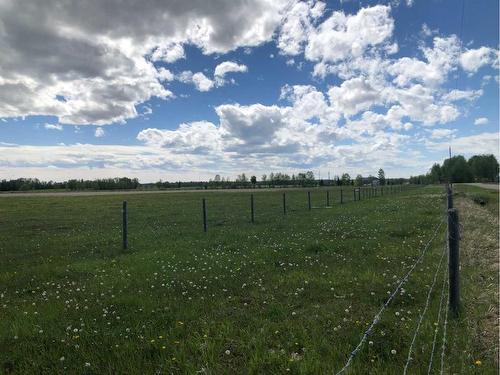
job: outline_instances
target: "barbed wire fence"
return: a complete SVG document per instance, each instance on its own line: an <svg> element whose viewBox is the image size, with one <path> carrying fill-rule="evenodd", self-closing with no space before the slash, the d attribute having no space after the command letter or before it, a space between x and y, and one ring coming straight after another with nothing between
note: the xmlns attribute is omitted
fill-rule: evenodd
<svg viewBox="0 0 500 375"><path fill-rule="evenodd" d="M345 373L358 355L391 303L401 291L418 265L422 263L432 244L437 237L444 223L448 222L447 239L444 243L444 248L433 276L432 282L428 289L424 307L420 315L411 339L402 373L406 375L413 362L413 355L416 341L430 305L435 287L448 249L448 274L444 271L437 320L437 326L434 328L432 346L426 373L430 374L433 368L438 338L438 334L442 329L440 364L440 373L443 373L445 364L449 310L455 315L458 313L459 299L458 276L458 254L459 226L457 213L453 206L452 191L450 187L446 187L447 207L446 217L442 218L434 229L431 236L406 274L403 276L385 302L374 316L371 323L363 333L359 342L349 354L343 367L334 374L339 375ZM285 217L297 211L328 208L390 195L408 190L401 186L393 186L384 190L379 188L361 188L329 190L323 190L324 197L316 192L313 197L310 191L302 190L303 196L302 202L296 200L292 202L289 196L293 192L283 191L278 194L277 201L270 204L273 211L280 212ZM190 211L197 211L196 202L201 203L199 207L203 232L208 232L212 225L221 226L228 224L240 225L246 223L254 224L256 220L256 201L253 193L249 193L247 201L235 195L228 199L239 208L228 217L224 203L211 202L205 197L198 199L193 198L189 205ZM122 209L122 249L129 249L129 204L123 200ZM142 232L142 236L160 235L151 226L144 223L150 220L143 220L144 227L136 226L133 231ZM192 217L183 217L181 209L175 219L192 221ZM222 217L215 217L211 215L211 209ZM298 199L300 192L295 192L294 198ZM443 302L447 297L446 308Z"/></svg>
<svg viewBox="0 0 500 375"><path fill-rule="evenodd" d="M345 365L335 374L338 375L343 374L351 365L354 359L360 351L376 325L381 319L382 315L388 307L391 302L400 291L403 286L404 286L415 269L423 260L431 244L436 237L444 221L442 219L437 225L431 237L422 250L419 256L401 280L377 313L374 317L370 325L363 335L360 341L355 348L349 355Z"/></svg>
<svg viewBox="0 0 500 375"><path fill-rule="evenodd" d="M447 220L446 241L443 241L444 247L431 284L428 290L424 308L421 313L410 343L406 360L402 372L406 375L413 359L412 355L417 337L431 302L432 293L436 284L446 253L448 253L448 273L444 272L439 305L437 322L434 331L431 353L427 367L427 374L431 373L433 366L434 354L436 347L438 333L440 329L441 316L444 315L442 330L442 338L439 374L444 374L447 337L447 332L449 312L455 317L458 315L460 306L459 279L459 233L460 225L458 221L458 213L453 207L452 190L451 186L446 186L447 205L446 216L437 225L431 237L412 266L402 279L374 317L370 325L363 334L359 342L349 355L344 365L335 375L342 375L352 364L354 359L359 353L376 325L381 319L382 315L407 281L418 264L422 262L431 244L436 237L443 223ZM448 289L446 306L443 312L443 303L447 289Z"/></svg>

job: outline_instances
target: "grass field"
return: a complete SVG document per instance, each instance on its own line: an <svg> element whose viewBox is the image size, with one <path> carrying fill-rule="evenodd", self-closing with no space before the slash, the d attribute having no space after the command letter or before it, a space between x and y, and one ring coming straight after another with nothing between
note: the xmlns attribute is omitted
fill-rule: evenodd
<svg viewBox="0 0 500 375"><path fill-rule="evenodd" d="M282 215L282 191L255 191L255 224L250 223L249 192L206 192L209 232L203 234L200 193L58 197L0 197L0 366L5 373L28 374L248 374L333 374L341 368L386 299L414 263L444 216L445 201L442 187L424 187L353 203L352 189L344 193L349 202L339 205L339 189L331 190L332 208L325 208L325 190L312 190L312 210L308 210L306 190L287 191L287 216ZM463 310L456 320L449 316L444 364L445 373L497 374L498 338L498 193L490 195L484 207L475 203L469 194L491 194L457 186L456 202L463 224L462 283ZM400 374L405 366L408 350L444 249L444 223L423 259L383 315L347 373L352 374ZM437 325L441 291L448 263L443 259L428 309L415 342L409 373L427 373L436 326L438 330L432 373L440 373L443 316ZM126 198L129 206L129 250L121 250L121 202Z"/></svg>

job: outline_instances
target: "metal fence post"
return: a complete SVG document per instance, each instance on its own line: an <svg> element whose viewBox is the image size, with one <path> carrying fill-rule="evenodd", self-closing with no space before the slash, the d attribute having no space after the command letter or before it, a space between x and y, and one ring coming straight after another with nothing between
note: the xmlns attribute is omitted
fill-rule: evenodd
<svg viewBox="0 0 500 375"><path fill-rule="evenodd" d="M453 208L453 203L452 188L448 184L446 188L447 194L447 208L449 209Z"/></svg>
<svg viewBox="0 0 500 375"><path fill-rule="evenodd" d="M459 231L458 214L456 209L453 208L448 210L448 235L449 257L449 303L451 309L455 315L458 313L460 304L459 272Z"/></svg>
<svg viewBox="0 0 500 375"><path fill-rule="evenodd" d="M286 193L283 193L283 214L286 215Z"/></svg>
<svg viewBox="0 0 500 375"><path fill-rule="evenodd" d="M251 222L254 223L254 197L252 193L250 197L251 209Z"/></svg>
<svg viewBox="0 0 500 375"><path fill-rule="evenodd" d="M326 194L326 206L329 207L330 205L329 195L329 191L327 189Z"/></svg>
<svg viewBox="0 0 500 375"><path fill-rule="evenodd" d="M204 232L207 232L207 219L206 206L206 202L205 198L202 199L202 203L203 221L203 226Z"/></svg>
<svg viewBox="0 0 500 375"><path fill-rule="evenodd" d="M311 210L311 194L308 190L308 209Z"/></svg>
<svg viewBox="0 0 500 375"><path fill-rule="evenodd" d="M343 191L341 187L340 192L340 204L343 204Z"/></svg>
<svg viewBox="0 0 500 375"><path fill-rule="evenodd" d="M356 201L356 190L354 187L353 192L353 201Z"/></svg>
<svg viewBox="0 0 500 375"><path fill-rule="evenodd" d="M128 247L128 218L127 205L127 201L123 201L122 208L122 240L123 248L125 251Z"/></svg>

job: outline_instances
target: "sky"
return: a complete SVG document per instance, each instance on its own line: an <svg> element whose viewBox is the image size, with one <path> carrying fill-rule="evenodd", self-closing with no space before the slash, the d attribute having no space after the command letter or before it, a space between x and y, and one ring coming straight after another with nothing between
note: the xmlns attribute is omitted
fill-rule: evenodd
<svg viewBox="0 0 500 375"><path fill-rule="evenodd" d="M27 177L59 181L72 178L137 177L143 182L210 179L217 175L232 178L241 173L259 176L273 172L296 173L311 170L320 178L350 173L375 176L381 167L388 177L407 177L427 172L434 162L443 162L451 145L453 155L499 154L499 8L498 0L393 0L389 1L203 0L162 1L106 0L71 1L55 0L0 0L0 179Z"/></svg>

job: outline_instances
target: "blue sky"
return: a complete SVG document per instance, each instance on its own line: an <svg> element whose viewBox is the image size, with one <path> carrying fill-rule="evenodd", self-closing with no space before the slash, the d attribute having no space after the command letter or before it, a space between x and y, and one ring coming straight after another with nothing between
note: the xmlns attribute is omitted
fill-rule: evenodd
<svg viewBox="0 0 500 375"><path fill-rule="evenodd" d="M444 160L450 143L455 154L498 153L498 1L445 0L381 1L219 1L201 6L190 0L173 6L161 1L146 1L141 9L112 0L106 6L77 2L15 2L0 0L0 178L35 177L47 180L124 176L137 177L142 181L204 179L219 174L232 177L242 172L258 175L280 171L290 173L312 170L317 174L374 174L382 167L390 178L425 173L434 162Z"/></svg>

